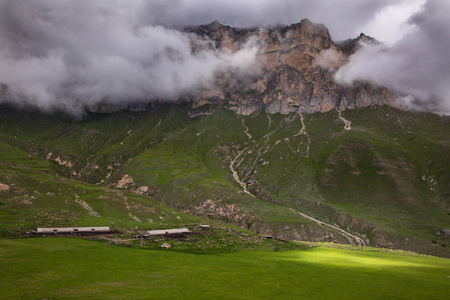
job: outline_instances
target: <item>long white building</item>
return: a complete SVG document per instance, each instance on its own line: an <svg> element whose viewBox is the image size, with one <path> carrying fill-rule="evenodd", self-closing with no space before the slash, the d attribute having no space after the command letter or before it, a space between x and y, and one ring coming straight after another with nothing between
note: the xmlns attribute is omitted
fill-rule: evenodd
<svg viewBox="0 0 450 300"><path fill-rule="evenodd" d="M39 233L75 233L80 232L78 233L97 232L110 232L110 227L108 226L103 226L101 227L66 227L46 228L37 228L36 232Z"/></svg>
<svg viewBox="0 0 450 300"><path fill-rule="evenodd" d="M188 228L180 228L178 229L173 229L155 230L147 231L147 235L160 235L173 234L182 233L186 233L190 232Z"/></svg>

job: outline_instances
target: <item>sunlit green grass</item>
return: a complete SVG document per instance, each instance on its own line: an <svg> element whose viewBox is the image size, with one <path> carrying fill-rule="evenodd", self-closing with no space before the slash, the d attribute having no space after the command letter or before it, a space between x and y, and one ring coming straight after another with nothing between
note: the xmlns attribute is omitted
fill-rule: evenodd
<svg viewBox="0 0 450 300"><path fill-rule="evenodd" d="M432 257L410 257L377 252L354 251L328 248L319 248L281 252L239 252L223 254L198 255L167 251L157 251L111 246L103 243L71 238L41 238L33 239L0 240L0 299L77 298L102 299L218 299L419 299L446 299L450 288L450 260Z"/></svg>

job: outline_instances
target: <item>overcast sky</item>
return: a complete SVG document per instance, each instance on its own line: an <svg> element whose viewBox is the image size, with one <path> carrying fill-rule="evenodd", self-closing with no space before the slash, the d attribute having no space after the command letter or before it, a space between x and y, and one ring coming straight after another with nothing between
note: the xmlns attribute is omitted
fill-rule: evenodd
<svg viewBox="0 0 450 300"><path fill-rule="evenodd" d="M449 70L450 13L449 0L226 0L77 0L0 0L0 83L8 85L10 101L35 104L47 110L58 109L76 113L85 106L104 101L115 103L128 99L142 100L153 97L172 99L182 94L194 92L200 86L206 86L217 70L230 69L239 73L254 72L257 46L252 40L240 51L234 54L216 53L206 48L192 55L190 47L192 38L176 29L183 26L209 23L215 20L228 25L240 27L296 23L305 18L326 25L335 41L356 37L361 31L385 43L386 47L364 47L352 57L349 64L337 72L336 80L342 84L350 84L361 79L388 86L402 96L409 104L437 111L450 111ZM196 40L200 45L206 41Z"/></svg>
<svg viewBox="0 0 450 300"><path fill-rule="evenodd" d="M177 26L208 23L215 20L231 26L242 27L279 24L287 24L297 23L304 18L308 18L313 22L326 24L334 40L341 40L356 36L362 32L372 35L381 41L388 43L393 43L412 28L405 21L424 4L425 0L276 0L230 0L226 1L208 0L163 0L161 1L150 1L147 7L146 21L155 24L169 24Z"/></svg>

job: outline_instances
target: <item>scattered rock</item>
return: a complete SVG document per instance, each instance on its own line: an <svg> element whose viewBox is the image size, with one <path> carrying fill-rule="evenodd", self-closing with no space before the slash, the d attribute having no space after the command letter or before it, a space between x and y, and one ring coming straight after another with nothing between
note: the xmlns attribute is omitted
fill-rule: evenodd
<svg viewBox="0 0 450 300"><path fill-rule="evenodd" d="M134 180L133 179L130 175L126 174L117 182L116 187L121 189L125 189L134 184Z"/></svg>
<svg viewBox="0 0 450 300"><path fill-rule="evenodd" d="M70 168L74 167L73 166L73 163L70 161L59 156L54 160L61 166L66 166Z"/></svg>
<svg viewBox="0 0 450 300"><path fill-rule="evenodd" d="M261 159L257 162L261 165L264 166L268 164L269 162L262 159Z"/></svg>
<svg viewBox="0 0 450 300"><path fill-rule="evenodd" d="M142 187L138 187L135 191L136 194L139 195L143 195L148 193L149 191L149 186L140 186Z"/></svg>
<svg viewBox="0 0 450 300"><path fill-rule="evenodd" d="M168 249L172 247L171 246L169 243L164 243L160 246L163 248L164 248Z"/></svg>
<svg viewBox="0 0 450 300"><path fill-rule="evenodd" d="M0 183L0 191L6 191L10 189L10 186L9 185Z"/></svg>

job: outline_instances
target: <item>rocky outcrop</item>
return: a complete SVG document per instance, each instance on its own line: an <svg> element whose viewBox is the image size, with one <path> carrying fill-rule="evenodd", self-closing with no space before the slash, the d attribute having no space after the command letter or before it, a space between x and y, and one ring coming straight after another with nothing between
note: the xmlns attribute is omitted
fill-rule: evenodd
<svg viewBox="0 0 450 300"><path fill-rule="evenodd" d="M10 187L9 185L0 183L0 191L7 191L11 188Z"/></svg>
<svg viewBox="0 0 450 300"><path fill-rule="evenodd" d="M327 28L321 24L315 24L305 18L299 23L281 27L241 29L223 25L217 22L206 25L186 28L183 30L191 36L193 53L205 48L222 53L233 53L247 46L249 41L258 46L257 60L257 70L245 76L238 76L230 70L217 72L215 78L208 82L207 86L200 87L179 99L171 99L175 102L187 102L194 108L209 104L218 104L223 105L239 114L248 115L263 108L270 113L278 113L287 114L293 111L309 113L349 109L375 105L388 105L395 106L396 98L387 88L370 84L366 82L358 82L351 86L341 86L332 79L337 69L348 62L349 57L360 47L360 42L369 43L379 43L374 39L361 33L357 38L336 43L332 39ZM87 108L89 112L104 113L111 113L121 110L152 110L165 103L160 99L151 99L133 103L127 102L115 105L102 103Z"/></svg>
<svg viewBox="0 0 450 300"><path fill-rule="evenodd" d="M134 185L134 180L130 175L126 174L117 182L116 187L117 188L122 189L126 189L133 185Z"/></svg>
<svg viewBox="0 0 450 300"><path fill-rule="evenodd" d="M308 113L329 111L335 109L342 110L348 108L355 108L374 105L395 105L395 96L386 88L372 85L366 82L360 82L351 87L339 86L333 79L333 74L337 69L348 61L348 57L359 47L359 41L377 43L374 39L362 34L357 38L338 43L333 42L327 28L321 24L314 24L306 18L299 23L286 27L267 29L237 29L222 25L216 22L208 25L188 29L188 31L207 37L213 41L213 46L219 51L238 51L250 37L256 37L261 48L258 55L258 60L260 67L260 72L251 79L236 78L230 74L218 74L216 82L216 89L203 91L191 99L192 105L196 107L209 103L227 103L229 107L237 113L247 115L258 109L263 108L270 113L279 113L286 114L292 111L300 110Z"/></svg>
<svg viewBox="0 0 450 300"><path fill-rule="evenodd" d="M250 228L255 221L256 217L247 211L243 211L234 204L224 204L219 201L208 199L207 200L197 205L194 205L189 208L184 209L184 212L189 214L220 220L226 219L229 223L245 228Z"/></svg>

